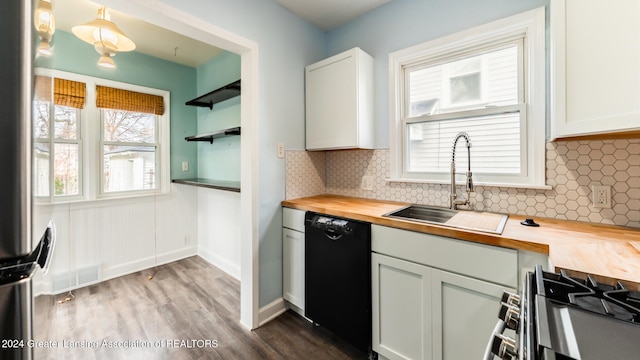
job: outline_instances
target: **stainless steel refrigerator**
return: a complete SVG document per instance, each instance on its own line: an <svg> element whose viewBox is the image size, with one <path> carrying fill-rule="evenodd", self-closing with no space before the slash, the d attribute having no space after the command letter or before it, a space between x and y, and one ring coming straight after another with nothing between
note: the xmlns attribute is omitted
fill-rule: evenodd
<svg viewBox="0 0 640 360"><path fill-rule="evenodd" d="M54 226L51 222L39 241L32 241L31 220L31 121L33 44L32 35L32 5L30 0L0 0L0 99L0 204L1 208L0 213L0 359L30 359L34 356L28 342L32 339L32 305L31 278L38 266L46 270L53 249L55 234Z"/></svg>

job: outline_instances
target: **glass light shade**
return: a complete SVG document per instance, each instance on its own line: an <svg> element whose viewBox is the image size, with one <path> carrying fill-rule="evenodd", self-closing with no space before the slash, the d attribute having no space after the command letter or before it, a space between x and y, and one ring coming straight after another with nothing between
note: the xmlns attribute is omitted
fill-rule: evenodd
<svg viewBox="0 0 640 360"><path fill-rule="evenodd" d="M116 46L117 48L118 42L118 36L107 28L99 28L94 30L93 35L95 42L108 42Z"/></svg>
<svg viewBox="0 0 640 360"><path fill-rule="evenodd" d="M50 42L55 31L55 19L52 12L52 6L50 0L39 0L34 15L34 25L37 31L41 41L38 47L38 53L45 56L50 56L52 53Z"/></svg>
<svg viewBox="0 0 640 360"><path fill-rule="evenodd" d="M52 49L48 41L46 41L42 40L39 45L37 49L38 54L45 56L51 56L53 53Z"/></svg>
<svg viewBox="0 0 640 360"><path fill-rule="evenodd" d="M72 28L72 33L82 40L93 45L98 49L98 44L118 52L132 51L136 48L135 43L126 36L114 23L109 20L109 15L105 6L98 11L100 17L82 25L79 25Z"/></svg>
<svg viewBox="0 0 640 360"><path fill-rule="evenodd" d="M101 67L109 69L113 69L116 67L115 63L109 54L103 54L100 58L97 64Z"/></svg>

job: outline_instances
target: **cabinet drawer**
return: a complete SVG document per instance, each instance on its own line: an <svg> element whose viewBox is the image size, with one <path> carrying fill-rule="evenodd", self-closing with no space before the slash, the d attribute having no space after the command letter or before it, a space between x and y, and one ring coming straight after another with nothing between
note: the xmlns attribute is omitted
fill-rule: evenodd
<svg viewBox="0 0 640 360"><path fill-rule="evenodd" d="M516 250L482 244L427 234L397 229L383 226L372 225L372 251L436 268L515 288L518 288L518 255Z"/></svg>
<svg viewBox="0 0 640 360"><path fill-rule="evenodd" d="M284 227L298 231L303 232L305 231L304 223L305 225L305 211L301 210L294 209L283 207L283 227Z"/></svg>

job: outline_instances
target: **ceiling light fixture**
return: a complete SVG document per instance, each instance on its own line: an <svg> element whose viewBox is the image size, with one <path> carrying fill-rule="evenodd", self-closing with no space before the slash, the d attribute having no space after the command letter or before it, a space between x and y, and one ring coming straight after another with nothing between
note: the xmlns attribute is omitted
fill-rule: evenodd
<svg viewBox="0 0 640 360"><path fill-rule="evenodd" d="M52 55L52 50L50 43L55 30L55 19L52 10L51 0L39 0L34 15L34 25L38 33L41 40L37 50L40 55L48 56Z"/></svg>
<svg viewBox="0 0 640 360"><path fill-rule="evenodd" d="M98 10L98 18L85 24L76 26L72 28L72 33L82 40L93 45L95 49L101 56L98 62L98 65L105 68L115 68L115 64L112 57L116 55L118 51L123 52L135 50L136 44L124 34L114 23L110 21L110 16L105 5Z"/></svg>

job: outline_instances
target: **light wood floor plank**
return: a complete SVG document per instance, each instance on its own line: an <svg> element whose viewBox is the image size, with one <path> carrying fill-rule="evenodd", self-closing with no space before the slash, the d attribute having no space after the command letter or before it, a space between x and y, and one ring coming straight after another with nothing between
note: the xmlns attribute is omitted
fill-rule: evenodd
<svg viewBox="0 0 640 360"><path fill-rule="evenodd" d="M69 360L149 359L153 360L248 359L364 359L368 357L331 334L289 311L255 331L249 331L239 323L240 301L240 285L237 280L196 256L73 291L76 299L60 304L56 302L66 296L40 296L35 299L34 332L35 340L52 342L60 346L79 341L98 342L98 348L35 348L36 360L62 359ZM132 347L109 348L100 346L103 341L164 342L160 348ZM216 340L219 347L167 347L166 340ZM154 279L148 280L147 276L152 274Z"/></svg>

